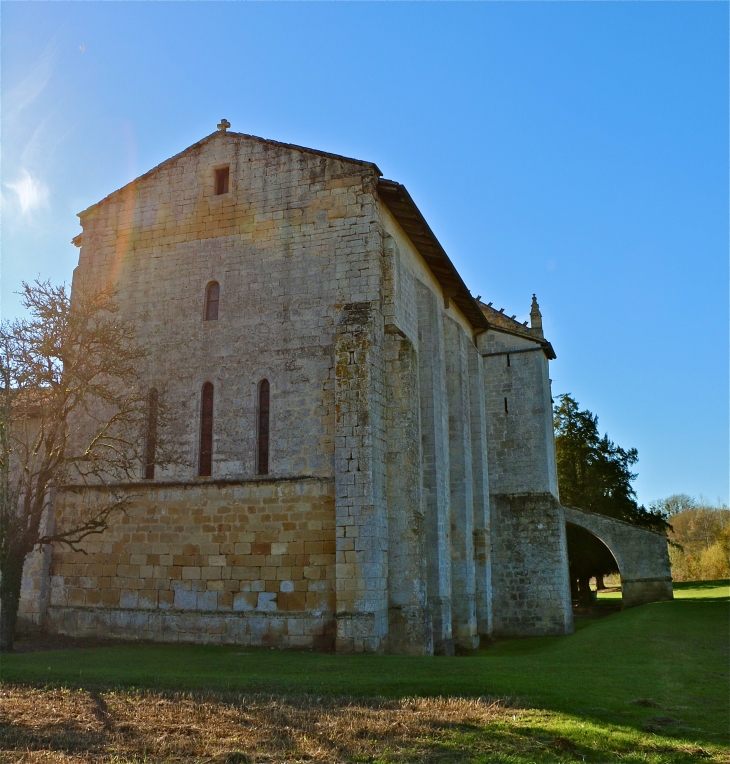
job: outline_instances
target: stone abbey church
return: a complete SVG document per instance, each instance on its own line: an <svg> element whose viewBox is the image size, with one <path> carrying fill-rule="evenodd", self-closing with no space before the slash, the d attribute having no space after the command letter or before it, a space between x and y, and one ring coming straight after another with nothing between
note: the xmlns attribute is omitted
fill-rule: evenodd
<svg viewBox="0 0 730 764"><path fill-rule="evenodd" d="M152 350L147 370L150 395L163 388L187 462L162 470L150 456L140 469L130 509L82 544L84 554L60 546L33 554L26 564L20 619L55 632L83 636L350 651L439 654L477 647L481 636L564 635L573 629L565 522L582 525L606 542L621 568L625 606L672 596L665 537L559 504L548 361L556 356L542 332L540 309L533 296L529 327L473 297L403 184L383 179L376 164L228 131L225 119L213 133L81 213L80 255L74 283L116 283L123 311ZM79 491L61 492L55 501L67 505L79 500Z"/></svg>

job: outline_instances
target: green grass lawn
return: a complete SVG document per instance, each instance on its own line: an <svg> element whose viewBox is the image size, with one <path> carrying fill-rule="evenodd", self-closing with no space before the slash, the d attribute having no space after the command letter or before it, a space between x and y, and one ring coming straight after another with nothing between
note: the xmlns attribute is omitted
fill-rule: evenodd
<svg viewBox="0 0 730 764"><path fill-rule="evenodd" d="M719 601L727 601L730 596L730 581L726 580L721 580L717 581L687 582L673 583L675 599L699 599ZM604 600L621 600L621 591L600 591L597 596L599 601Z"/></svg>
<svg viewBox="0 0 730 764"><path fill-rule="evenodd" d="M729 581L677 584L675 601L647 605L578 624L575 634L568 637L503 640L471 656L447 658L321 654L229 647L138 644L97 648L3 655L0 676L3 682L55 686L150 688L170 690L217 690L281 694L406 697L410 696L501 696L534 710L515 719L515 729L529 729L531 734L559 735L569 741L569 751L555 754L556 758L485 758L478 761L580 761L693 762L704 756L716 761L730 761L724 752L728 743L729 701Z"/></svg>

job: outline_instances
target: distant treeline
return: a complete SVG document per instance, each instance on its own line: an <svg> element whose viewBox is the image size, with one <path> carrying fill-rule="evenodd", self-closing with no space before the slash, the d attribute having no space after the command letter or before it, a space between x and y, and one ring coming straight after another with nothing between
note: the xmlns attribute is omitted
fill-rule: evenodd
<svg viewBox="0 0 730 764"><path fill-rule="evenodd" d="M650 506L652 510L662 512L667 518L672 528L668 535L670 542L669 552L673 579L677 581L691 581L725 579L730 577L730 511L726 505L718 503L714 505L702 499L697 500L685 494L679 494L654 502Z"/></svg>

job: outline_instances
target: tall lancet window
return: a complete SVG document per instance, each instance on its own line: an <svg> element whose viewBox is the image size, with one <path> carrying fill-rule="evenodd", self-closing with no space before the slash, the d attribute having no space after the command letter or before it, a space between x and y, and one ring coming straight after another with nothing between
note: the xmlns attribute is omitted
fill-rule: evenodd
<svg viewBox="0 0 730 764"><path fill-rule="evenodd" d="M257 472L261 475L266 475L269 471L269 438L270 416L270 386L268 380L264 379L259 383L258 392L258 459Z"/></svg>
<svg viewBox="0 0 730 764"><path fill-rule="evenodd" d="M152 388L149 393L148 398L148 414L145 459L145 479L149 480L154 479L155 473L155 464L157 437L158 403L158 389Z"/></svg>
<svg viewBox="0 0 730 764"><path fill-rule="evenodd" d="M213 383L207 382L202 387L201 406L200 445L199 462L199 476L204 477L211 476L212 472L213 428L214 392Z"/></svg>
<svg viewBox="0 0 730 764"><path fill-rule="evenodd" d="M221 195L229 193L229 167L215 169L215 195Z"/></svg>
<svg viewBox="0 0 730 764"><path fill-rule="evenodd" d="M218 313L220 293L220 284L216 281L212 281L206 286L205 305L205 321L218 320Z"/></svg>

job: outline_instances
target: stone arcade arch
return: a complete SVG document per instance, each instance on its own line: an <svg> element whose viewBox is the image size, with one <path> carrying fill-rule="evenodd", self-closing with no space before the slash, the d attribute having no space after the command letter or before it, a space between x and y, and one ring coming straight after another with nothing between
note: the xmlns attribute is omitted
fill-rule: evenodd
<svg viewBox="0 0 730 764"><path fill-rule="evenodd" d="M564 507L565 518L566 522L582 527L600 539L612 553L619 567L622 581L622 600L624 608L640 605L646 603L673 599L673 591L666 537L664 535L598 514L569 507Z"/></svg>
<svg viewBox="0 0 730 764"><path fill-rule="evenodd" d="M568 563L572 602L578 601L582 606L588 603L583 599L588 593L590 576L581 575L584 570L583 563L592 558L603 569L604 575L619 572L618 564L612 552L606 544L597 536L583 527L566 521L566 536L568 555ZM593 542L590 550L583 547L582 541ZM613 603L621 609L621 598ZM579 545L575 549L571 547L571 540Z"/></svg>

